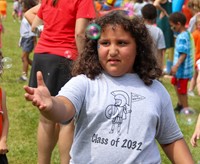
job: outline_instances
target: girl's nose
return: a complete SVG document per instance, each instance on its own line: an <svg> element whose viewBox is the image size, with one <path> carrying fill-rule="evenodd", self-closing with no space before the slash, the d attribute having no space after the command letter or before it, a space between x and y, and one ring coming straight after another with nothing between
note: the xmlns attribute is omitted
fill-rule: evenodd
<svg viewBox="0 0 200 164"><path fill-rule="evenodd" d="M114 56L118 54L119 52L118 48L116 46L112 45L113 46L110 46L109 52L110 56Z"/></svg>

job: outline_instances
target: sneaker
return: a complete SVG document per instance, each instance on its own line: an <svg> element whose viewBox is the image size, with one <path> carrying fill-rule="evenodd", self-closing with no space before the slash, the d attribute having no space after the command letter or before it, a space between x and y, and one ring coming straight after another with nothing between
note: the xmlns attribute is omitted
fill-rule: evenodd
<svg viewBox="0 0 200 164"><path fill-rule="evenodd" d="M183 106L178 104L177 105L174 109L174 111L180 113L180 112L183 108Z"/></svg>
<svg viewBox="0 0 200 164"><path fill-rule="evenodd" d="M28 79L26 75L22 75L21 77L20 75L20 80L23 81L27 81Z"/></svg>
<svg viewBox="0 0 200 164"><path fill-rule="evenodd" d="M189 91L186 93L190 96L194 97L195 95L193 91Z"/></svg>

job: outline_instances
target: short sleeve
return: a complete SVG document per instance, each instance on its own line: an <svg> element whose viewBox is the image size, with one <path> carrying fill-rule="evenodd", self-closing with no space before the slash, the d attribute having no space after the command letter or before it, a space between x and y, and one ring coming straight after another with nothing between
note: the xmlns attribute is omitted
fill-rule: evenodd
<svg viewBox="0 0 200 164"><path fill-rule="evenodd" d="M160 144L168 144L174 142L174 141L179 139L183 137L183 135L180 129L176 120L176 119L173 108L171 101L170 96L165 97L163 94L162 100L163 99L165 103L163 103L163 105L161 114L159 122L157 127L157 131L156 138Z"/></svg>
<svg viewBox="0 0 200 164"><path fill-rule="evenodd" d="M94 5L93 0L80 0L80 2L78 6L77 14L77 18L95 18L96 14L95 12L95 8Z"/></svg>
<svg viewBox="0 0 200 164"><path fill-rule="evenodd" d="M160 30L159 30L158 43L157 41L158 45L157 43L158 47L156 48L160 49L162 49L166 48L166 46L163 32Z"/></svg>
<svg viewBox="0 0 200 164"><path fill-rule="evenodd" d="M189 43L188 42L189 40L185 34L184 36L179 39L178 42L177 46L177 50L181 55L181 53L186 54L188 54L188 51L190 47L188 47Z"/></svg>
<svg viewBox="0 0 200 164"><path fill-rule="evenodd" d="M71 101L74 106L76 110L76 113L79 113L82 106L83 102L85 98L87 86L87 79L84 75L81 75L74 77L71 79L62 87L57 96L63 96L67 98Z"/></svg>

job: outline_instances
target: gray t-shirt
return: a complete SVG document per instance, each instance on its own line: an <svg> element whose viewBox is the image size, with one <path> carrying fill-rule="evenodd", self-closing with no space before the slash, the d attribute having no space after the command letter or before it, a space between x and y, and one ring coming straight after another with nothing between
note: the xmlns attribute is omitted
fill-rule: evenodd
<svg viewBox="0 0 200 164"><path fill-rule="evenodd" d="M177 124L169 94L159 81L154 80L152 86L146 86L137 74L127 74L121 77L112 77L107 74L103 73L94 80L89 79L84 75L80 75L73 78L62 88L58 95L66 96L74 105L76 109L76 125L73 144L70 154L71 154L71 164L133 164L143 163L154 164L161 163L160 155L156 140L161 144L168 144L173 142L178 139L182 138L183 136Z"/></svg>
<svg viewBox="0 0 200 164"><path fill-rule="evenodd" d="M147 29L149 30L150 34L153 39L155 47L159 50L161 49L165 49L166 47L164 36L164 35L161 29L158 27L154 25L150 25L146 24Z"/></svg>

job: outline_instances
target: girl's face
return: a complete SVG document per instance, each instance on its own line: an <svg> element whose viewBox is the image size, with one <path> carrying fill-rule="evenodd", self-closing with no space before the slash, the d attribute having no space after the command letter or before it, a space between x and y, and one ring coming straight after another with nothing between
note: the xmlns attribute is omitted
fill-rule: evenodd
<svg viewBox="0 0 200 164"><path fill-rule="evenodd" d="M109 25L104 28L104 29L101 34L101 36L98 42L98 54L100 63L103 68L106 72L112 76L121 76L127 73L129 73L133 72L133 65L135 61L136 53L136 44L135 40L131 35L129 32L124 31L124 30L121 25L112 26L114 25Z"/></svg>

